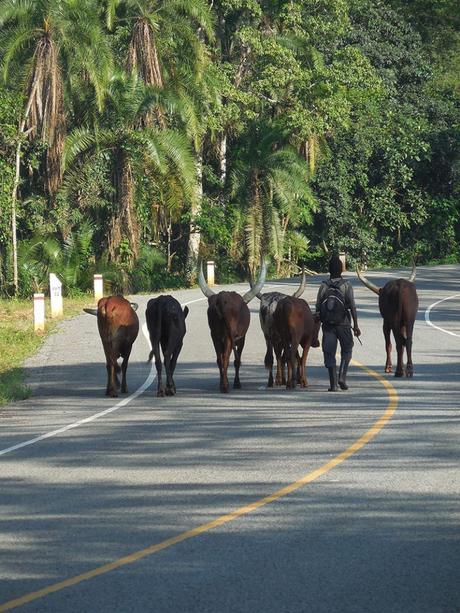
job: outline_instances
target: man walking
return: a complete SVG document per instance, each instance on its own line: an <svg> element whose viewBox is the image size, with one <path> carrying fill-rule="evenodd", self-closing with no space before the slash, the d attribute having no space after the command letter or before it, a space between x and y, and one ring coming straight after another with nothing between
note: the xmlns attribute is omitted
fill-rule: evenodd
<svg viewBox="0 0 460 613"><path fill-rule="evenodd" d="M359 337L361 333L358 326L357 314L352 285L342 277L342 263L338 256L332 256L329 263L330 278L322 282L319 289L316 304L316 312L322 323L323 336L322 343L322 348L324 355L324 363L329 372L330 384L329 391L338 391L337 383L343 391L349 389L346 380L348 366L351 359L354 342L351 330L351 317L353 321L353 331L355 336ZM341 357L338 380L337 381L336 353L338 341L340 343Z"/></svg>

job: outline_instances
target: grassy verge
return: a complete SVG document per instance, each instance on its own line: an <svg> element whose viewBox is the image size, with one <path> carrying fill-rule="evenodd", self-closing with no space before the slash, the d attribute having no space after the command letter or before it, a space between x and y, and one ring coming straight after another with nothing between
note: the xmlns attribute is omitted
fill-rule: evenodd
<svg viewBox="0 0 460 613"><path fill-rule="evenodd" d="M40 335L35 334L33 330L33 311L32 300L8 300L0 299L0 406L12 401L28 398L30 392L24 382L24 372L21 366L25 359L35 353L41 345L48 334L54 330L59 320L50 320L48 299L47 301L46 318L46 328L44 334ZM71 317L81 312L82 306L92 306L92 295L75 298L64 298L64 319Z"/></svg>

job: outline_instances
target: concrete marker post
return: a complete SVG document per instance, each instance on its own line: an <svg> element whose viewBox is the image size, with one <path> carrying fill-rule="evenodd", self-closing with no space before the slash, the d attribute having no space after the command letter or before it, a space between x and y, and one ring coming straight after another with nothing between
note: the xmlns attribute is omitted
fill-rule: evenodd
<svg viewBox="0 0 460 613"><path fill-rule="evenodd" d="M346 268L346 253L344 252L340 252L339 255L339 259L340 259L342 263L342 268L344 273L347 269Z"/></svg>
<svg viewBox="0 0 460 613"><path fill-rule="evenodd" d="M54 273L50 273L49 279L50 289L51 313L51 318L61 317L63 314L62 286L62 284L58 277Z"/></svg>
<svg viewBox="0 0 460 613"><path fill-rule="evenodd" d="M103 275L101 274L95 274L94 277L94 295L96 304L101 298L102 298L104 294L103 279Z"/></svg>
<svg viewBox="0 0 460 613"><path fill-rule="evenodd" d="M215 285L215 262L213 261L207 261L207 282L208 286L212 286Z"/></svg>
<svg viewBox="0 0 460 613"><path fill-rule="evenodd" d="M34 332L39 333L44 332L45 326L45 297L43 293L34 293L33 297L34 313Z"/></svg>

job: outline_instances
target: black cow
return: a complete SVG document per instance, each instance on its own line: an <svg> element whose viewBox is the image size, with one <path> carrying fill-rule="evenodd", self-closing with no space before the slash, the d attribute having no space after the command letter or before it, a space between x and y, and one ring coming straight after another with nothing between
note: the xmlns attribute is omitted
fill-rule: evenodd
<svg viewBox="0 0 460 613"><path fill-rule="evenodd" d="M135 311L139 305L130 302L120 295L100 298L97 309L84 308L85 312L97 316L98 327L106 358L107 378L106 396L114 397L118 396L119 381L117 375L120 371L120 367L117 361L119 357L123 358L121 369L122 374L121 393L128 392L126 377L128 363L133 344L138 335L139 321Z"/></svg>
<svg viewBox="0 0 460 613"><path fill-rule="evenodd" d="M155 363L158 379L157 396L161 397L174 395L176 391L173 376L179 354L183 345L183 341L186 331L185 320L189 311L186 305L183 310L179 302L173 297L169 295L163 295L148 301L145 315L152 348L149 357L150 362L155 355ZM160 350L160 344L163 354L164 364L166 372L166 390L163 384L162 375L162 366Z"/></svg>
<svg viewBox="0 0 460 613"><path fill-rule="evenodd" d="M416 275L416 267L414 261L412 272L408 280L400 279L389 281L381 288L368 281L358 268L356 272L361 282L379 296L379 308L383 321L383 327L386 349L386 356L385 373L392 373L391 348L391 331L394 335L397 351L397 362L395 377L402 377L404 373L403 356L405 346L407 354L407 362L405 373L407 377L412 377L414 372L412 358L412 341L414 325L418 308L418 298L414 282Z"/></svg>
<svg viewBox="0 0 460 613"><path fill-rule="evenodd" d="M266 271L266 264L264 263L258 280L254 287L242 296L235 291L221 291L216 294L208 286L203 276L202 264L199 269L199 284L202 291L208 299L208 321L215 350L220 374L220 392L228 392L229 387L227 373L230 356L233 349L235 359L234 361L235 371L234 388L241 388L239 373L242 352L244 347L245 338L250 322L250 313L247 305L261 290L265 281Z"/></svg>

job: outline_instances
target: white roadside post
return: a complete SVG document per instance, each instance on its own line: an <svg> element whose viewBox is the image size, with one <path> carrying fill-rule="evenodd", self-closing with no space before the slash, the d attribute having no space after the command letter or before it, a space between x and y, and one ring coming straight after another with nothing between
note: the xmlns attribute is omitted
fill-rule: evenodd
<svg viewBox="0 0 460 613"><path fill-rule="evenodd" d="M214 261L207 261L207 282L208 286L211 286L215 285L215 275L214 273L215 269L215 265Z"/></svg>
<svg viewBox="0 0 460 613"><path fill-rule="evenodd" d="M50 273L50 290L51 312L51 318L61 317L63 313L62 284L58 277L54 273Z"/></svg>
<svg viewBox="0 0 460 613"><path fill-rule="evenodd" d="M34 311L34 330L37 334L37 332L43 332L45 328L45 297L43 293L34 293L33 297Z"/></svg>
<svg viewBox="0 0 460 613"><path fill-rule="evenodd" d="M344 252L340 252L339 255L339 259L341 260L342 264L342 268L344 272L347 270L346 267L346 253Z"/></svg>
<svg viewBox="0 0 460 613"><path fill-rule="evenodd" d="M104 294L103 281L103 275L101 274L95 274L94 277L94 295L96 304L101 298L102 298Z"/></svg>

